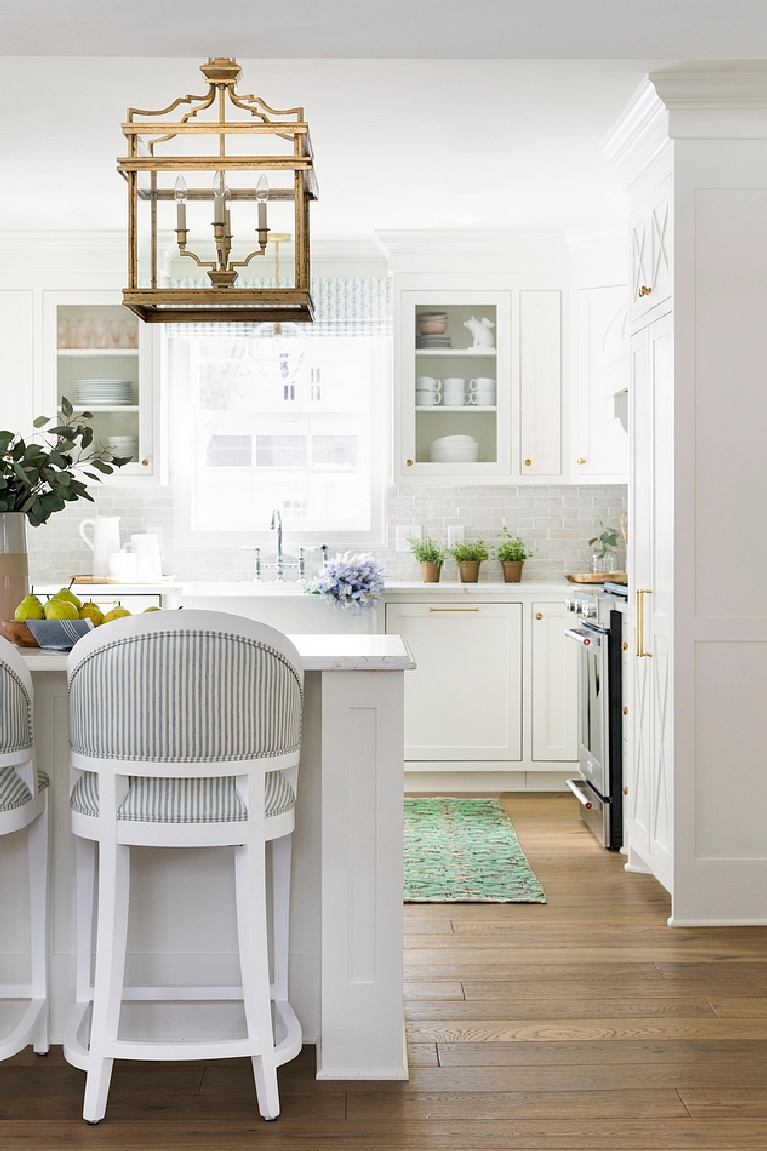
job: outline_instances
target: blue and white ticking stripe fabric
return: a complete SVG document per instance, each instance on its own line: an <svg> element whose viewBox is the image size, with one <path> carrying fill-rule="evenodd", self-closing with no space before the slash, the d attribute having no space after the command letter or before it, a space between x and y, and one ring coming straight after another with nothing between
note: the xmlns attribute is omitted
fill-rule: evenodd
<svg viewBox="0 0 767 1151"><path fill-rule="evenodd" d="M0 753L8 753L32 748L32 711L31 700L25 687L14 671L5 664L0 661Z"/></svg>
<svg viewBox="0 0 767 1151"><path fill-rule="evenodd" d="M129 791L118 811L118 820L176 823L225 822L246 820L248 813L237 792L234 777L190 779L173 778L129 777ZM265 814L268 819L291 809L295 802L295 794L280 771L265 773ZM73 810L88 816L99 816L99 784L97 772L85 772L72 790L71 805Z"/></svg>
<svg viewBox="0 0 767 1151"><path fill-rule="evenodd" d="M32 800L33 796L26 784L11 766L0 768L0 811L8 811L22 807ZM41 790L49 786L49 776L43 771L38 769L38 789Z"/></svg>
<svg viewBox="0 0 767 1151"><path fill-rule="evenodd" d="M127 637L94 652L75 668L69 687L71 744L74 751L97 758L129 761L202 763L272 757L297 750L300 745L302 700L301 684L290 662L271 647L243 637L213 632L191 630L156 633Z"/></svg>

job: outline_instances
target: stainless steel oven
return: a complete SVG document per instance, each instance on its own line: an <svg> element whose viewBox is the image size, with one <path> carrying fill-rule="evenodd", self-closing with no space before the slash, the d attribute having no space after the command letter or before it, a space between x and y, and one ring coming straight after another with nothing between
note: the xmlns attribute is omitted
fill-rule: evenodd
<svg viewBox="0 0 767 1151"><path fill-rule="evenodd" d="M622 616L616 605L618 596L623 597L622 589L612 594L577 593L565 606L578 616L566 633L569 638L578 643L578 751L580 779L568 780L568 785L580 802L582 818L606 848L621 849L623 836L622 804L623 780L621 649Z"/></svg>

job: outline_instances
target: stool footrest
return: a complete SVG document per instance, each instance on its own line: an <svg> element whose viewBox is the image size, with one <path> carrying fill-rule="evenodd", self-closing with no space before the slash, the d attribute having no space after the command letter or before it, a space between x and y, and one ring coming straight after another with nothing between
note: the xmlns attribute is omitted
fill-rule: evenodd
<svg viewBox="0 0 767 1151"><path fill-rule="evenodd" d="M17 1053L33 1041L34 1035L44 1019L47 1006L45 998L31 999L20 1021L9 1035L0 1039L0 1059L6 1059ZM26 996L4 996L2 998L26 998Z"/></svg>

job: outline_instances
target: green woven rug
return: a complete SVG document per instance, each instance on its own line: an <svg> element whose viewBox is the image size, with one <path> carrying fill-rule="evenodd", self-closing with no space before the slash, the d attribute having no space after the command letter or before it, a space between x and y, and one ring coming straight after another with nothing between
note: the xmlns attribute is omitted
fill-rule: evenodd
<svg viewBox="0 0 767 1151"><path fill-rule="evenodd" d="M546 897L521 848L511 821L496 799L431 798L427 799L405 799L405 864L404 901L409 902L546 902Z"/></svg>

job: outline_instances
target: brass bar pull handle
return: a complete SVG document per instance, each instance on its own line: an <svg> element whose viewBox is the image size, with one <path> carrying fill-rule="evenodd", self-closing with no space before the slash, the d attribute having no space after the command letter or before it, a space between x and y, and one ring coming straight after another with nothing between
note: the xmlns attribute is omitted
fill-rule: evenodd
<svg viewBox="0 0 767 1151"><path fill-rule="evenodd" d="M652 657L653 652L644 651L644 596L653 594L652 589L637 589L636 594L636 654L637 658Z"/></svg>
<svg viewBox="0 0 767 1151"><path fill-rule="evenodd" d="M429 612L478 612L480 608L476 607L430 607Z"/></svg>

